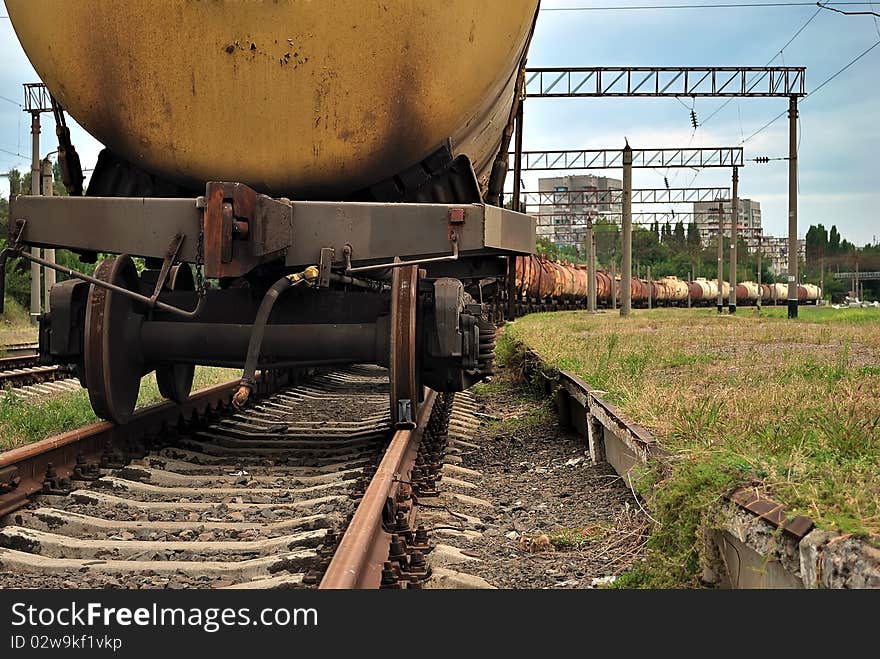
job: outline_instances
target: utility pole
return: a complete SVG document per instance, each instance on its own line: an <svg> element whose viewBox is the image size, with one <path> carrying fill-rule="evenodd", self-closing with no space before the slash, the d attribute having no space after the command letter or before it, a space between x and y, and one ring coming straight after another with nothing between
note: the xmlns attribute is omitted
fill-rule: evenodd
<svg viewBox="0 0 880 659"><path fill-rule="evenodd" d="M53 196L54 192L54 174L51 160L47 157L41 162L42 184L42 194L45 196ZM51 268L44 268L44 308L46 312L50 312L50 291L56 282L56 271ZM44 259L55 264L55 249L46 248L44 251Z"/></svg>
<svg viewBox="0 0 880 659"><path fill-rule="evenodd" d="M824 299L824 291L825 293L824 282L825 258L824 252L820 259L820 299Z"/></svg>
<svg viewBox="0 0 880 659"><path fill-rule="evenodd" d="M35 196L40 195L41 183L40 138L41 127L40 113L52 111L51 101L46 87L41 83L24 84L24 111L31 114L32 153L31 170L31 194ZM30 268L31 279L30 286L30 319L32 324L36 324L42 311L41 302L41 266L32 261ZM36 247L31 247L31 255L40 258L40 249Z"/></svg>
<svg viewBox="0 0 880 659"><path fill-rule="evenodd" d="M650 310L652 307L653 279L652 281L651 265L646 266L647 272L647 308Z"/></svg>
<svg viewBox="0 0 880 659"><path fill-rule="evenodd" d="M717 301L717 311L720 315L723 311L723 228L724 224L723 207L723 201L719 200L718 212L719 214L719 222L717 244L717 282L718 286Z"/></svg>
<svg viewBox="0 0 880 659"><path fill-rule="evenodd" d="M596 237L593 235L590 247L590 258L592 259L594 276L590 281L590 285L592 286L592 302L591 302L593 311L597 311L597 293L596 289L597 283L597 274L596 276L597 266ZM590 294L588 288L588 296Z"/></svg>
<svg viewBox="0 0 880 659"><path fill-rule="evenodd" d="M856 260L855 267L855 275L853 279L853 296L857 299L861 301L861 298L859 294L859 265L858 260Z"/></svg>
<svg viewBox="0 0 880 659"><path fill-rule="evenodd" d="M797 125L798 112L796 96L789 96L789 182L788 201L789 207L788 240L788 318L793 319L798 318L798 254L797 231Z"/></svg>
<svg viewBox="0 0 880 659"><path fill-rule="evenodd" d="M523 117L524 113L523 109L524 101L520 100L517 111L515 126L514 180L514 188L512 209L517 212L522 212L521 201L521 190L520 190L522 171L523 122Z"/></svg>
<svg viewBox="0 0 880 659"><path fill-rule="evenodd" d="M730 279L729 312L732 314L736 312L737 301L736 296L737 272L737 252L738 230L739 207L738 192L738 167L733 166L732 189L732 209L731 232L730 259Z"/></svg>
<svg viewBox="0 0 880 659"><path fill-rule="evenodd" d="M757 276L758 292L757 306L760 311L762 297L762 265L761 261L762 257L762 240L759 236L758 240L757 261Z"/></svg>
<svg viewBox="0 0 880 659"><path fill-rule="evenodd" d="M31 117L32 151L31 178L31 195L38 196L40 192L41 173L39 152L40 146L40 111L32 111ZM36 324L41 313L41 270L40 265L32 261L30 265L30 318L31 324ZM31 256L41 257L40 248L30 247Z"/></svg>
<svg viewBox="0 0 880 659"><path fill-rule="evenodd" d="M622 231L623 231L622 242L621 283L621 300L620 315L624 317L631 315L632 262L632 175L633 153L627 141L623 151Z"/></svg>
<svg viewBox="0 0 880 659"><path fill-rule="evenodd" d="M612 248L611 257L611 292L612 310L617 310L617 293L616 270L616 250Z"/></svg>
<svg viewBox="0 0 880 659"><path fill-rule="evenodd" d="M588 216L586 226L585 240L587 252L587 268L588 286L587 293L588 301L587 308L589 312L596 312L596 272L595 251L593 245L594 241L593 234L592 219Z"/></svg>
<svg viewBox="0 0 880 659"><path fill-rule="evenodd" d="M690 285L688 285L687 307L690 308L692 307L692 300L690 290ZM694 278L693 269L690 271L689 282L693 282Z"/></svg>
<svg viewBox="0 0 880 659"><path fill-rule="evenodd" d="M512 211L522 212L520 189L520 184L522 172L523 114L524 100L520 99L517 110L515 125L514 181L514 189L512 199ZM507 304L506 316L508 320L514 320L516 313L516 285L515 281L516 257L511 255L508 259Z"/></svg>

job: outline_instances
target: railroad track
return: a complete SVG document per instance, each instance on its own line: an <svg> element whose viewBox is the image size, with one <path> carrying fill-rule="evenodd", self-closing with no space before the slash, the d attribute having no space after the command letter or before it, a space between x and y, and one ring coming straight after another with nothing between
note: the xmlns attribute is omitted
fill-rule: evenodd
<svg viewBox="0 0 880 659"><path fill-rule="evenodd" d="M4 357L0 357L0 391L11 388L18 389L17 394L24 398L52 396L80 388L79 382L71 379L71 368L66 366L39 364L38 344L25 343L5 346L3 350Z"/></svg>
<svg viewBox="0 0 880 659"><path fill-rule="evenodd" d="M420 411L418 428L392 432L388 407L389 383L385 369L359 366L318 375L299 385L284 389L237 413L227 407L235 382L194 395L181 412L191 420L181 425L176 407L166 403L139 414L123 427L104 423L0 455L0 514L7 513L0 528L0 587L242 588L303 587L378 587L383 580L415 586L428 575L418 548L427 551L425 534L410 529L415 514L410 499L414 490L431 487L429 441L419 453L418 442L425 428L441 430L444 405L433 406L435 395L431 391ZM393 569L385 563L404 538L411 544Z"/></svg>
<svg viewBox="0 0 880 659"><path fill-rule="evenodd" d="M0 359L0 364L4 361L16 358L25 360L29 358L36 360L38 355L39 347L39 343L21 343L2 346L2 359Z"/></svg>
<svg viewBox="0 0 880 659"><path fill-rule="evenodd" d="M34 366L10 368L0 365L0 390L11 388L20 389L18 393L25 398L36 396L54 395L67 391L81 388L79 381L71 379L71 369L65 366L55 365Z"/></svg>

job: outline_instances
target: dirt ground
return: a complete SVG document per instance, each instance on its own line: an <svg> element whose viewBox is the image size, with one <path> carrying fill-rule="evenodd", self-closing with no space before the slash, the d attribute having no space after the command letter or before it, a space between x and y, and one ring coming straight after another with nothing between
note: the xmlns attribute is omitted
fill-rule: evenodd
<svg viewBox="0 0 880 659"><path fill-rule="evenodd" d="M483 472L477 488L466 493L491 502L491 510L455 506L455 510L480 517L486 525L479 540L455 542L455 546L484 561L468 565L467 571L500 588L587 588L607 585L643 553L647 520L626 483L606 464L592 465L583 438L559 426L549 402L536 398L501 369L492 384L474 391L484 421L472 440L479 448L461 451L462 467Z"/></svg>

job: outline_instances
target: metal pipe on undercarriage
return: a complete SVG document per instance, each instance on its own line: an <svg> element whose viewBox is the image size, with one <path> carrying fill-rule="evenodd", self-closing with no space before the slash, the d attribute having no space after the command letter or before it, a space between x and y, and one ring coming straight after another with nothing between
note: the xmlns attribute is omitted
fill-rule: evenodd
<svg viewBox="0 0 880 659"><path fill-rule="evenodd" d="M389 358L390 325L387 317L379 317L376 323L338 324L303 324L267 325L263 339L259 367L268 367L277 363L374 363L387 366ZM244 363L253 326L249 324L235 324L153 321L145 321L140 329L141 348L146 363L186 363L224 365L240 368Z"/></svg>

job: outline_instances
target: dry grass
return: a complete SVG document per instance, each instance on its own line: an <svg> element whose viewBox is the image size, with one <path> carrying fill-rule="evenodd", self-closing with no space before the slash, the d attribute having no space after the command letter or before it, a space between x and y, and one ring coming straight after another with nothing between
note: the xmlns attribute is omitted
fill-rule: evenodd
<svg viewBox="0 0 880 659"><path fill-rule="evenodd" d="M627 321L612 312L590 315L581 311L532 315L507 326L506 340L520 341L536 350L546 362L577 374L602 391L634 421L652 430L662 444L684 463L703 465L724 465L725 479L701 478L706 482L732 484L752 482L795 511L811 516L820 526L861 534L880 532L880 313L876 310L801 309L799 321L786 321L779 309L759 313L753 309L742 309L734 316L718 316L713 310L671 309L635 312Z"/></svg>
<svg viewBox="0 0 880 659"><path fill-rule="evenodd" d="M37 342L38 328L30 323L28 312L12 299L6 297L4 308L4 313L0 315L0 356L2 356L2 346L15 344Z"/></svg>

